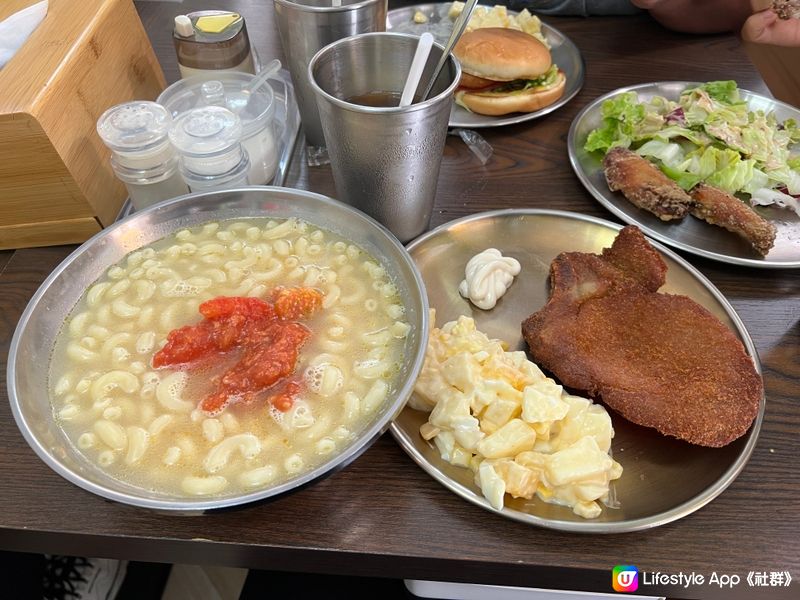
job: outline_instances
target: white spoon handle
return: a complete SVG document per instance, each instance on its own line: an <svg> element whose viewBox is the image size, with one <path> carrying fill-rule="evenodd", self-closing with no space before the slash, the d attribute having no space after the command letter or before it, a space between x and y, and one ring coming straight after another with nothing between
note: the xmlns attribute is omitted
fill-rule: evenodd
<svg viewBox="0 0 800 600"><path fill-rule="evenodd" d="M413 100L415 92L418 86L433 44L434 39L431 33L425 32L420 37L402 93L399 104L400 108L411 104Z"/></svg>

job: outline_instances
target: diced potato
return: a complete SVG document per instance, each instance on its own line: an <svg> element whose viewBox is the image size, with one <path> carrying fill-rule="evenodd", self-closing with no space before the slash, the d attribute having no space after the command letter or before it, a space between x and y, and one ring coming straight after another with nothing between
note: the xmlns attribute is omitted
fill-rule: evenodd
<svg viewBox="0 0 800 600"><path fill-rule="evenodd" d="M505 346L476 329L473 319L463 317L431 332L423 371L417 386L417 395L425 394L433 409L419 432L424 439L432 439L443 459L452 464L472 469L476 485L495 508L502 509L505 494L528 499L536 495L544 501L571 507L576 514L589 518L599 515L602 507L595 501L609 496L609 482L621 475L622 467L607 454L614 432L606 410L587 399L564 393L561 387L547 377L521 352L507 352Z"/></svg>
<svg viewBox="0 0 800 600"><path fill-rule="evenodd" d="M536 471L529 469L510 459L501 459L495 463L494 468L505 482L505 492L516 498L520 498L530 499L535 495L538 484L538 474Z"/></svg>
<svg viewBox="0 0 800 600"><path fill-rule="evenodd" d="M441 371L445 381L465 394L470 395L474 394L475 382L480 382L481 367L480 363L468 352L462 352L447 359L441 366Z"/></svg>
<svg viewBox="0 0 800 600"><path fill-rule="evenodd" d="M473 420L475 429L478 429L478 420L471 416L469 399L462 394L454 391L449 391L439 398L437 403L430 415L429 422L433 425L445 429L452 429L454 422L462 420Z"/></svg>
<svg viewBox="0 0 800 600"><path fill-rule="evenodd" d="M473 454L456 443L452 452L450 463L456 466L465 467L469 467L473 456Z"/></svg>
<svg viewBox="0 0 800 600"><path fill-rule="evenodd" d="M537 471L543 471L547 463L548 455L533 451L526 451L518 454L515 458L515 462L529 469Z"/></svg>
<svg viewBox="0 0 800 600"><path fill-rule="evenodd" d="M529 423L547 423L563 419L569 411L570 405L561 400L562 388L550 380L546 380L538 384L526 387L523 392L522 411L522 419Z"/></svg>
<svg viewBox="0 0 800 600"><path fill-rule="evenodd" d="M478 471L479 485L484 496L492 505L496 510L501 510L504 505L505 483L502 478L498 475L489 461L483 461L480 466Z"/></svg>
<svg viewBox="0 0 800 600"><path fill-rule="evenodd" d="M599 449L595 440L590 436L585 436L568 448L559 451L549 456L545 470L547 480L555 486L562 486L568 484L592 479L603 476L611 470L613 461L607 454Z"/></svg>
<svg viewBox="0 0 800 600"><path fill-rule="evenodd" d="M433 438L441 432L441 429L427 422L420 426L420 433L421 437L427 441L431 440Z"/></svg>
<svg viewBox="0 0 800 600"><path fill-rule="evenodd" d="M455 439L452 433L448 431L443 431L433 438L434 443L439 451L441 458L450 463L455 446Z"/></svg>
<svg viewBox="0 0 800 600"><path fill-rule="evenodd" d="M593 519L600 515L602 509L597 502L578 502L573 508L574 513L586 519Z"/></svg>
<svg viewBox="0 0 800 600"><path fill-rule="evenodd" d="M486 436L479 428L479 424L478 420L472 417L466 417L452 422L452 429L457 443L467 450L474 451L478 443Z"/></svg>
<svg viewBox="0 0 800 600"><path fill-rule="evenodd" d="M521 452L532 449L535 442L535 432L523 421L519 419L512 419L495 432L479 442L477 446L478 452L488 458L514 457Z"/></svg>
<svg viewBox="0 0 800 600"><path fill-rule="evenodd" d="M488 406L500 398L514 400L516 403L521 404L523 395L508 382L502 379L496 378L491 378L484 373L482 385L476 389L471 404L472 410L477 413L481 412Z"/></svg>
<svg viewBox="0 0 800 600"><path fill-rule="evenodd" d="M509 399L497 399L489 405L481 415L480 423L480 427L483 432L489 434L493 433L502 426L509 422L511 419L519 417L522 409L519 403Z"/></svg>

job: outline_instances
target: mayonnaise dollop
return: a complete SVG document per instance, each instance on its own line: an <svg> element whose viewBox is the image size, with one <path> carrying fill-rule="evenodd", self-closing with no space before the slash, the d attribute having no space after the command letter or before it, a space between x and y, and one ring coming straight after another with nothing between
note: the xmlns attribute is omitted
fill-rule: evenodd
<svg viewBox="0 0 800 600"><path fill-rule="evenodd" d="M460 284L458 289L460 294L471 301L476 307L486 310L492 309L511 285L515 276L520 273L521 265L516 259L509 257L503 257L500 251L494 248L489 248L471 258L468 262L465 269L465 278Z"/></svg>

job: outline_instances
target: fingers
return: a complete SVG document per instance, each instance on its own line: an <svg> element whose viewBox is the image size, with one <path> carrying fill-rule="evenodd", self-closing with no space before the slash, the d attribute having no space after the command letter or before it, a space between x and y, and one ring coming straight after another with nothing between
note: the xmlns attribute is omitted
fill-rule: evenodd
<svg viewBox="0 0 800 600"><path fill-rule="evenodd" d="M770 28L778 19L776 14L771 11L764 11L751 15L745 22L741 32L742 38L748 41L759 43L768 43L771 36Z"/></svg>
<svg viewBox="0 0 800 600"><path fill-rule="evenodd" d="M754 14L748 18L743 27L741 33L743 39L750 42L782 46L800 46L800 20L796 19L780 20L771 9Z"/></svg>

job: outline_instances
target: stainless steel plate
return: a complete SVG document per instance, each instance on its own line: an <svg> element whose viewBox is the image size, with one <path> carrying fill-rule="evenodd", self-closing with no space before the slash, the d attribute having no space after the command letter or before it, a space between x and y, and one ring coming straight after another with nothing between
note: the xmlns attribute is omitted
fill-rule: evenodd
<svg viewBox="0 0 800 600"><path fill-rule="evenodd" d="M382 225L345 204L315 193L280 187L252 186L243 188L186 195L151 206L105 229L76 249L45 280L29 302L18 323L9 349L7 372L8 395L15 421L29 445L47 465L67 480L91 492L118 502L174 513L196 514L260 501L292 492L338 470L356 458L382 434L409 397L423 360L427 333L427 306L422 280L406 250ZM299 218L353 241L384 266L404 299L407 320L411 326L397 383L375 415L352 439L316 466L289 479L251 491L229 492L213 496L180 496L134 484L114 477L86 458L71 442L56 421L47 391L51 351L63 323L88 286L109 268L131 252L182 229L213 221L267 216L278 219Z"/></svg>
<svg viewBox="0 0 800 600"><path fill-rule="evenodd" d="M430 307L435 308L437 326L465 314L474 318L480 331L509 343L511 349L525 349L520 329L523 319L546 304L550 263L562 251L598 252L611 244L621 226L603 220L573 213L530 209L487 212L450 222L422 236L407 246L425 281ZM559 530L599 533L617 533L655 527L686 516L712 500L734 480L752 453L762 421L765 403L762 396L758 416L747 434L724 448L715 449L693 446L632 424L611 412L616 434L612 445L613 457L625 467L622 477L614 483L619 509L604 508L600 517L590 521L574 515L571 509L542 502L537 498L529 500L507 498L504 509L497 512L481 494L470 470L450 465L441 459L435 447L419 437L419 426L427 420L427 414L406 407L390 428L393 434L412 459L444 486L470 502L514 520ZM469 257L491 246L520 261L523 270L494 310L485 311L475 308L458 294L457 288ZM734 310L712 283L682 258L655 242L668 266L667 282L661 291L689 296L709 310L738 335L760 373L761 369L751 338Z"/></svg>
<svg viewBox="0 0 800 600"><path fill-rule="evenodd" d="M568 149L571 165L584 186L600 203L624 222L637 225L648 235L673 247L704 257L728 263L765 268L800 268L800 217L790 210L771 207L756 207L757 212L777 226L776 244L766 257L760 258L743 239L732 233L692 217L687 217L677 222L665 222L632 204L621 193L609 191L603 172L600 157L584 151L584 145L590 131L600 125L602 103L608 98L629 91L634 91L644 100L657 95L676 100L685 88L701 84L688 82L657 82L622 88L598 98L584 108L573 122L568 135ZM791 118L800 120L800 110L786 104L749 91L740 90L742 98L748 102L751 110L774 111L779 121Z"/></svg>
<svg viewBox="0 0 800 600"><path fill-rule="evenodd" d="M535 112L527 113L517 113L497 117L475 114L453 103L448 126L474 129L500 126L519 123L538 118L556 110L571 100L583 86L584 78L584 64L583 59L576 45L558 30L542 22L542 31L551 46L552 59L566 75L566 84L564 95L556 102ZM395 9L388 12L387 19L387 30L421 35L424 31L430 31L438 43L445 44L452 30L453 22L447 15L451 3L427 3ZM429 21L423 24L417 24L412 20L417 11L428 17ZM518 14L513 11L507 11L511 14Z"/></svg>

